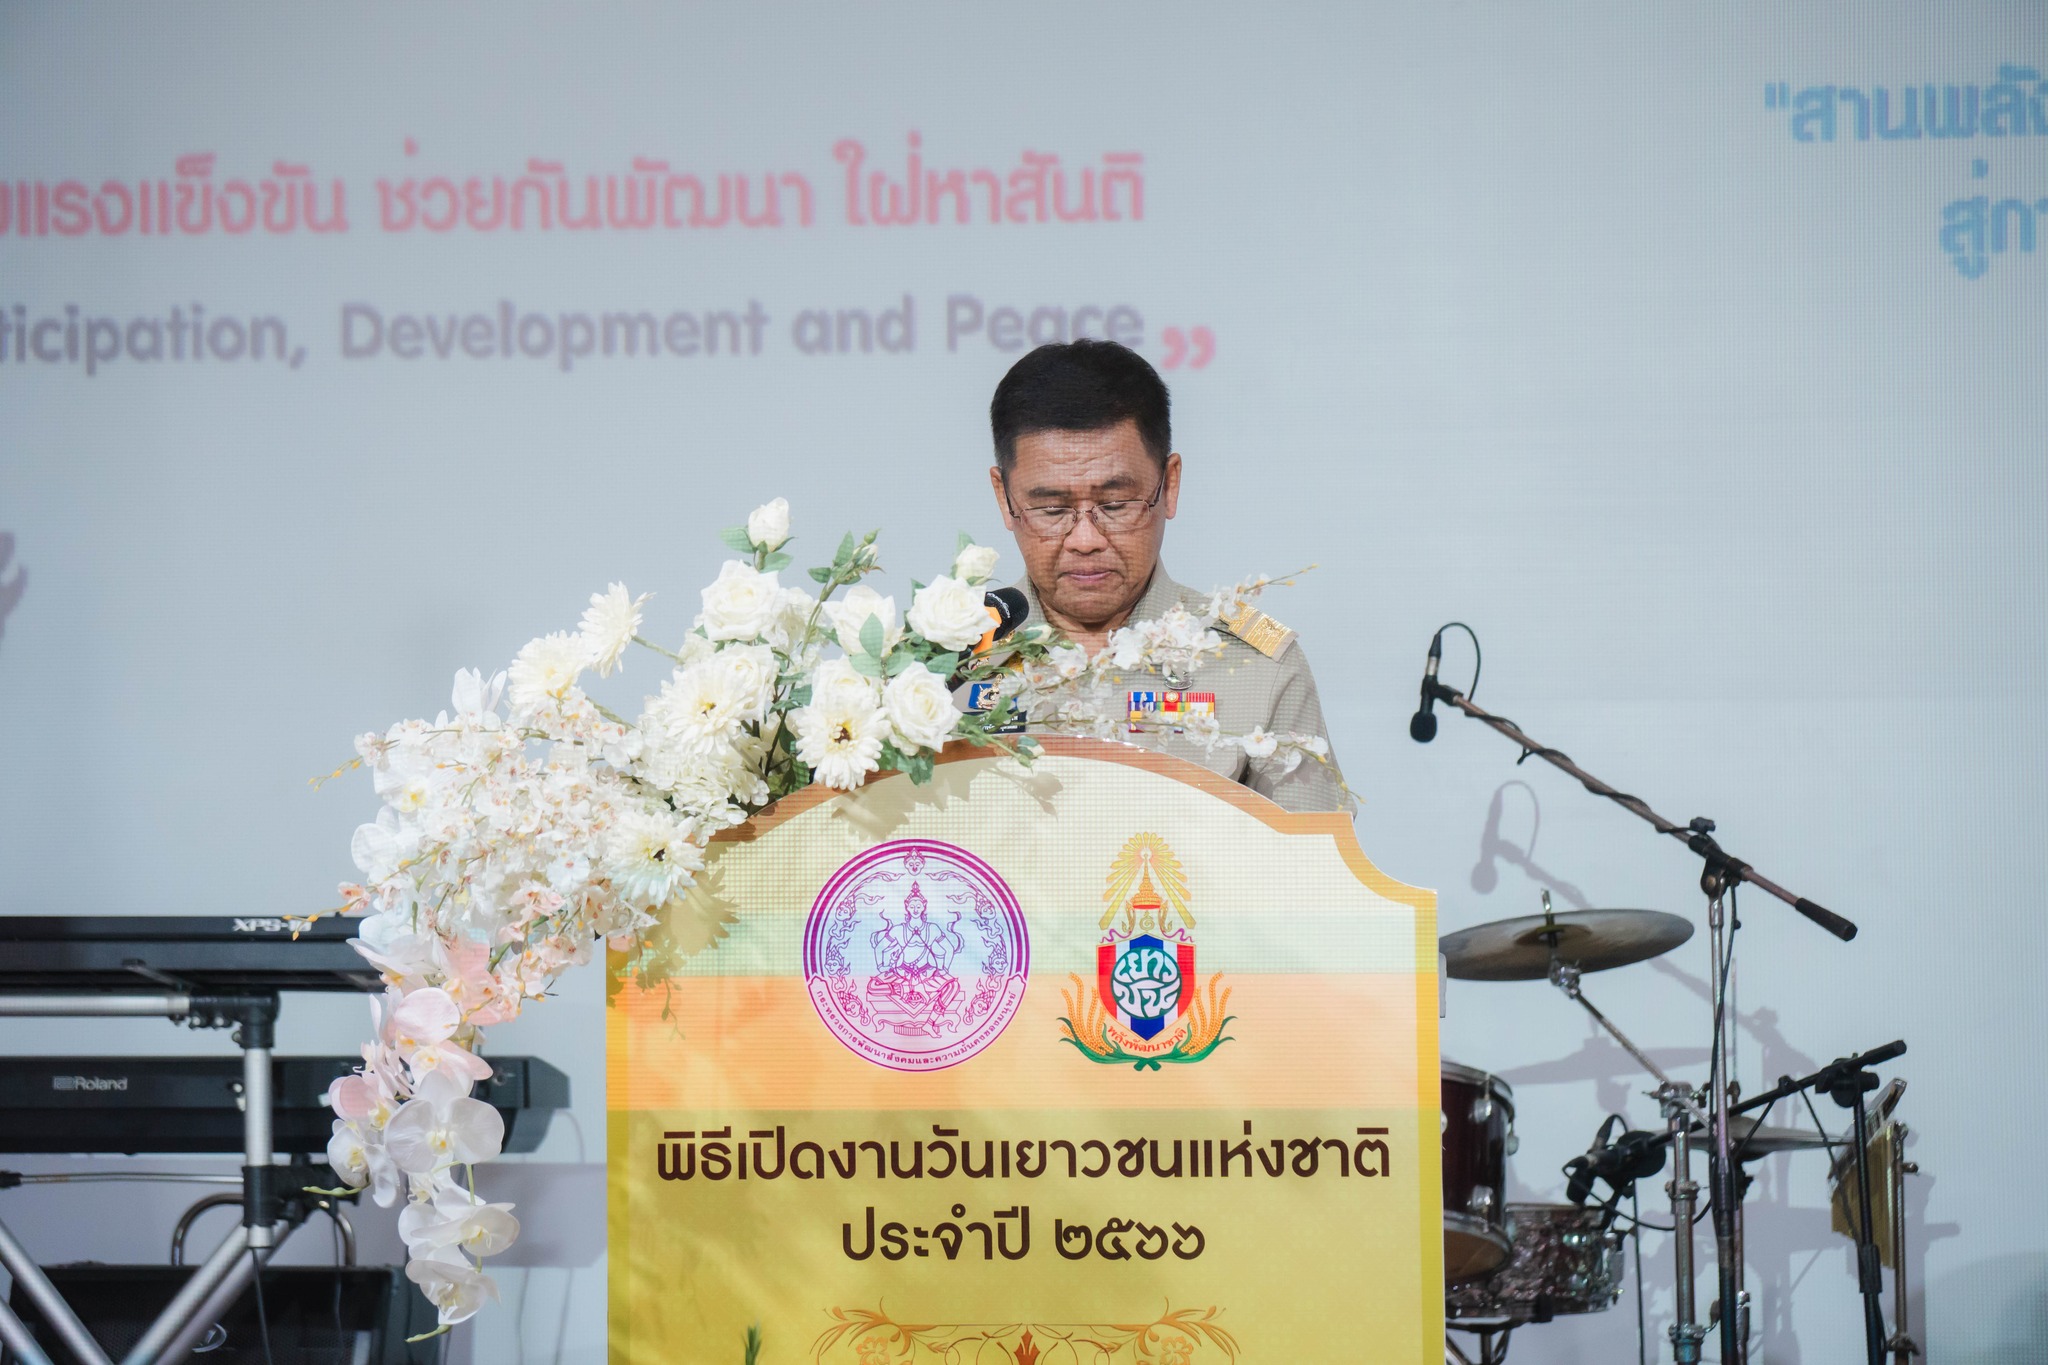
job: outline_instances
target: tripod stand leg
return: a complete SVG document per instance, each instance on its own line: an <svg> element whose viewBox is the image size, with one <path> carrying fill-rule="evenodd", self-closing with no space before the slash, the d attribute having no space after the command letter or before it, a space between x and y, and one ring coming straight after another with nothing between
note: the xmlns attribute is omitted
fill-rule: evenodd
<svg viewBox="0 0 2048 1365"><path fill-rule="evenodd" d="M107 1356L56 1288L4 1225L0 1223L0 1259L71 1353L85 1365L110 1365Z"/></svg>
<svg viewBox="0 0 2048 1365"><path fill-rule="evenodd" d="M4 1300L0 1300L0 1342L24 1365L52 1365L50 1358L43 1350L27 1327Z"/></svg>

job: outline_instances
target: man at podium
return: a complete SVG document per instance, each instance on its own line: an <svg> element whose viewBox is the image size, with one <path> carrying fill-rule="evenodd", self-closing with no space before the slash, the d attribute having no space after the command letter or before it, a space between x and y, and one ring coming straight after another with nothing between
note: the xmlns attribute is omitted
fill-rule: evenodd
<svg viewBox="0 0 2048 1365"><path fill-rule="evenodd" d="M1014 534L1027 574L1014 585L1029 601L1031 613L1095 655L1113 631L1131 621L1157 618L1178 602L1205 611L1207 596L1172 581L1159 559L1166 524L1175 514L1183 464L1171 444L1168 390L1148 361L1110 340L1084 339L1039 347L1019 360L997 386L989 409L996 460L989 477L1005 525ZM1351 806L1336 763L1307 760L1287 772L1283 755L1252 759L1236 747L1207 750L1176 732L1173 716L1184 708L1211 711L1222 730L1238 735L1258 729L1328 736L1317 688L1295 633L1255 610L1219 627L1225 646L1185 679L1135 669L1126 677L1132 713L1143 722L1131 739L1208 767L1295 811L1336 811Z"/></svg>

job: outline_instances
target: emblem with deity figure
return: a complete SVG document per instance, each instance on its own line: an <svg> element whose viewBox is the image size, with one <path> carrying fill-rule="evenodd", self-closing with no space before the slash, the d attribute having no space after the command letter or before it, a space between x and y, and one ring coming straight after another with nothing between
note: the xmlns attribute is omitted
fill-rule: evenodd
<svg viewBox="0 0 2048 1365"><path fill-rule="evenodd" d="M811 911L803 946L807 991L825 1026L849 1049L880 1065L899 1070L932 1070L959 1064L983 1050L1005 1030L1022 1000L1030 961L1025 922L1013 892L988 865L959 847L928 840L899 840L881 844L844 864L824 886Z"/></svg>

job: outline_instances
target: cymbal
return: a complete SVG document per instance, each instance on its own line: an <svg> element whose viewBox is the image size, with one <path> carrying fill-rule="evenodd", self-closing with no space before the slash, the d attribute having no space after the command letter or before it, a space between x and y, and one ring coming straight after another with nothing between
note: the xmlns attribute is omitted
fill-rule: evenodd
<svg viewBox="0 0 2048 1365"><path fill-rule="evenodd" d="M1749 1117L1737 1115L1730 1119L1730 1144L1738 1149L1742 1161L1752 1160L1783 1152L1826 1148L1830 1140L1819 1132L1801 1129L1761 1125ZM1704 1130L1695 1128L1695 1135L1704 1138Z"/></svg>
<svg viewBox="0 0 2048 1365"><path fill-rule="evenodd" d="M1693 924L1683 917L1646 909L1587 909L1499 920L1455 932L1440 939L1440 951L1446 956L1448 975L1458 979L1489 981L1536 980L1547 977L1554 949L1557 960L1582 972L1600 971L1654 958L1686 942L1693 934Z"/></svg>

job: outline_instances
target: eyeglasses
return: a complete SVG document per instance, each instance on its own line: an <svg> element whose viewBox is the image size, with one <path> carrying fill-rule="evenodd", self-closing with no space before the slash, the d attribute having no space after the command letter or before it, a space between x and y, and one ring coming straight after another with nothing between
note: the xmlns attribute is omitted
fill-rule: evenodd
<svg viewBox="0 0 2048 1365"><path fill-rule="evenodd" d="M1152 496L1145 499L1123 499L1074 505L1051 505L1018 509L1010 500L1006 481L1004 494L1011 514L1038 538L1055 541L1064 540L1076 529L1082 516L1086 514L1098 530L1106 535L1127 533L1144 525L1163 495L1165 476L1164 472Z"/></svg>

